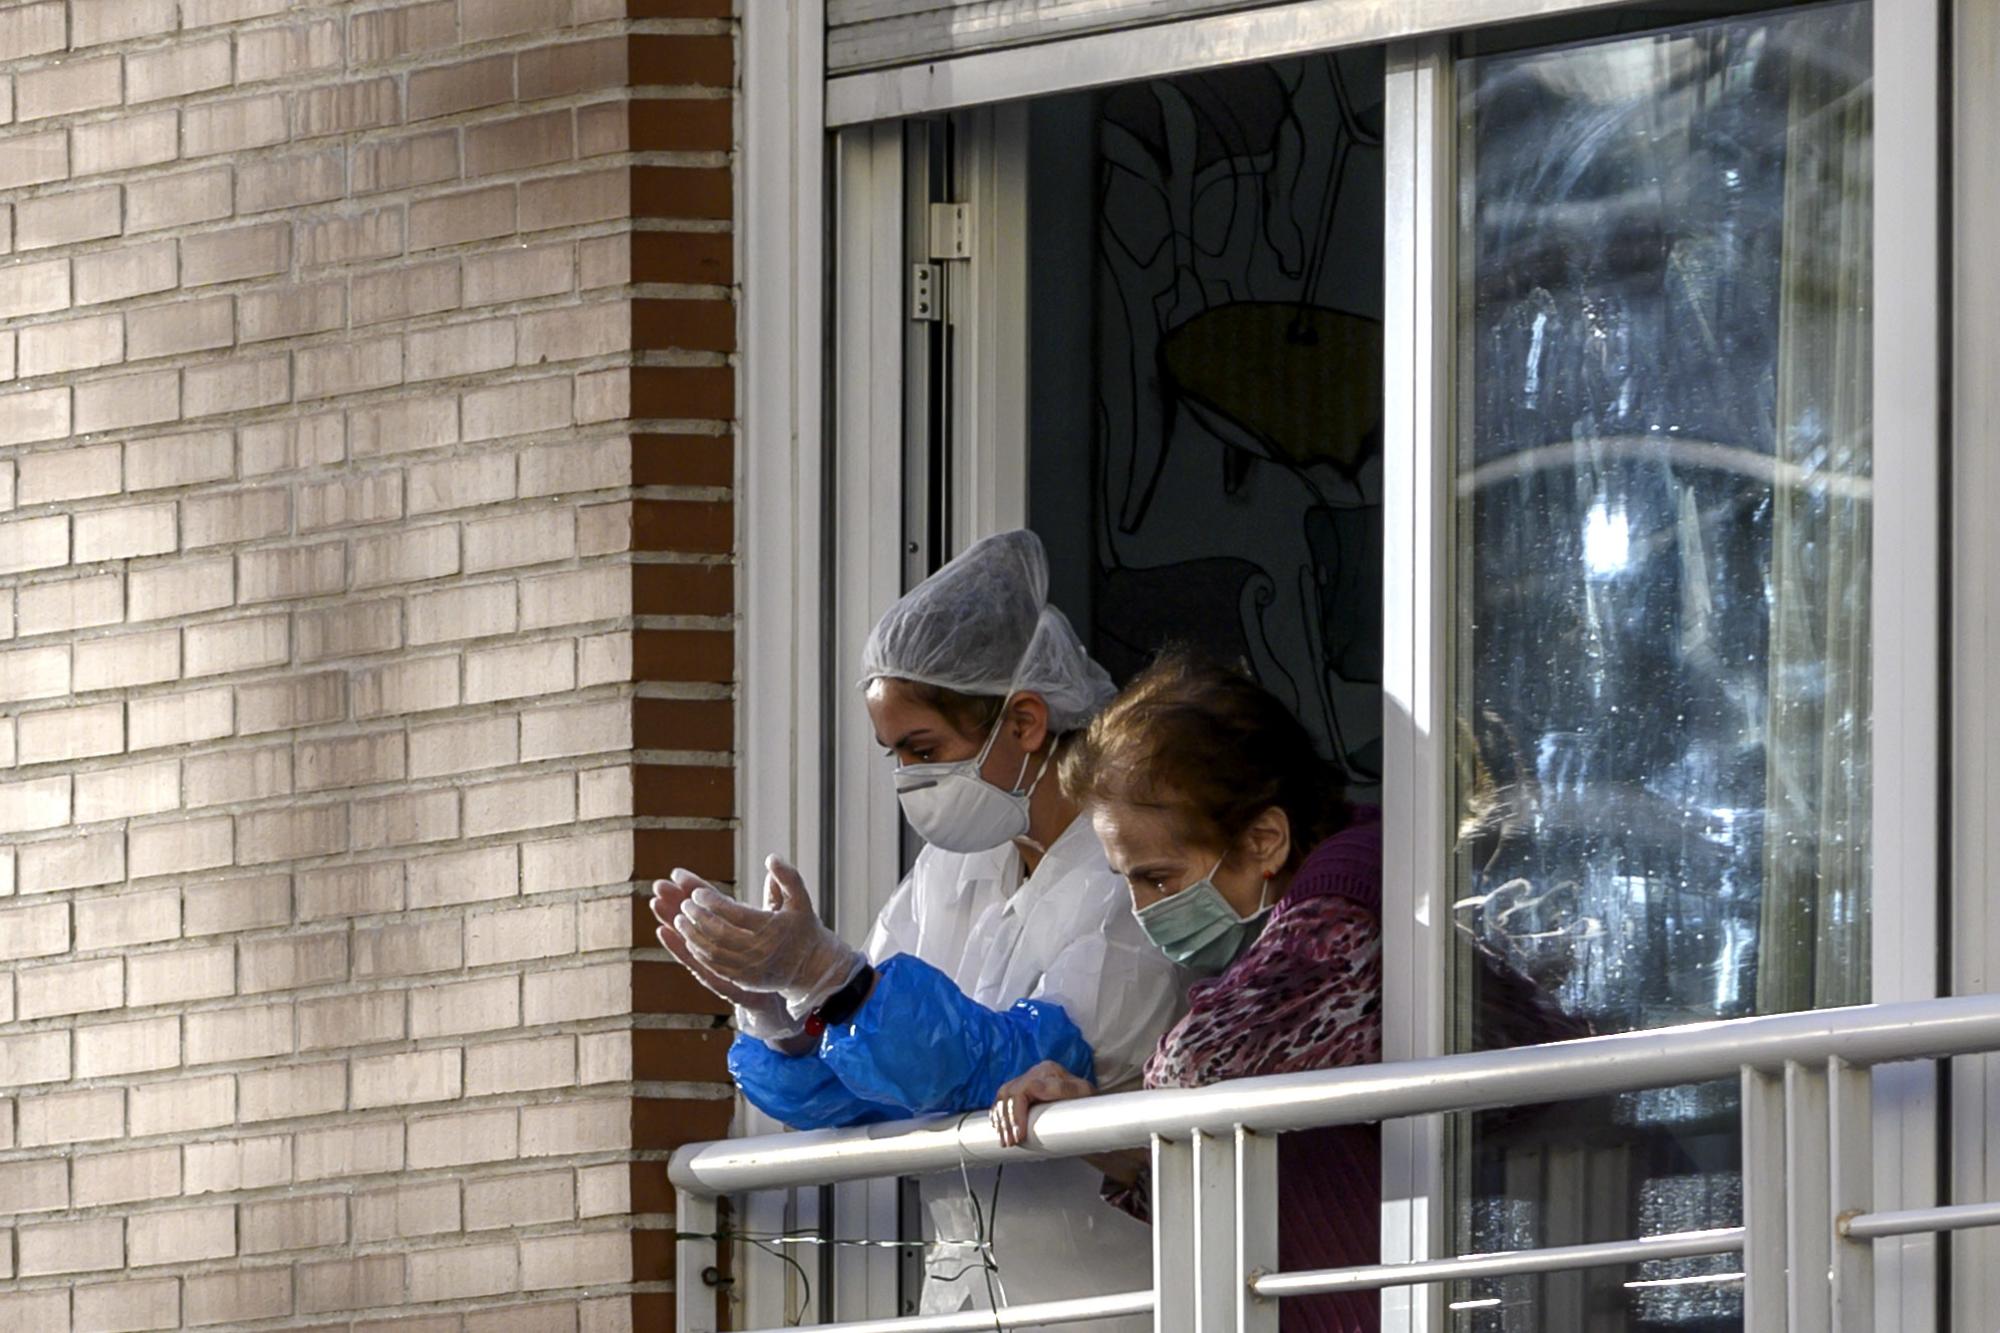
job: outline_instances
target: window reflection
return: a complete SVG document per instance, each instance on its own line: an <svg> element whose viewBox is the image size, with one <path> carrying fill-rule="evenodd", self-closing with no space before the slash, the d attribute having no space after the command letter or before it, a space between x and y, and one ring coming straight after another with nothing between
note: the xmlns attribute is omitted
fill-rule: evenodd
<svg viewBox="0 0 2000 1333"><path fill-rule="evenodd" d="M1870 551L1870 62L1867 6L1839 3L1541 51L1476 56L1460 62L1460 253L1456 503L1457 922L1462 932L1457 1043L1493 1046L1471 950L1497 952L1600 1032L1865 1000L1868 992L1868 566ZM1476 1250L1728 1225L1740 1220L1733 1089L1717 1085L1463 1125L1459 1245ZM1605 1273L1471 1285L1452 1299L1463 1329L1736 1328L1742 1300L1732 1264L1684 1259Z"/></svg>

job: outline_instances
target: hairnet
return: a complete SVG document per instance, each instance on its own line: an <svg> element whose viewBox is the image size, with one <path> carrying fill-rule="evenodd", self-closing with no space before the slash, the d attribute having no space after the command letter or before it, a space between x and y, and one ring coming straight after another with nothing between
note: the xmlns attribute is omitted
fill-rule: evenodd
<svg viewBox="0 0 2000 1333"><path fill-rule="evenodd" d="M978 541L900 599L876 623L863 650L861 685L883 677L910 680L973 695L1003 697L1015 691L1034 691L1047 703L1051 727L1060 733L1084 724L1112 698L1116 690L1107 672L1090 658L1064 614L1047 602L1048 564L1041 542L1032 532L1016 529Z"/></svg>

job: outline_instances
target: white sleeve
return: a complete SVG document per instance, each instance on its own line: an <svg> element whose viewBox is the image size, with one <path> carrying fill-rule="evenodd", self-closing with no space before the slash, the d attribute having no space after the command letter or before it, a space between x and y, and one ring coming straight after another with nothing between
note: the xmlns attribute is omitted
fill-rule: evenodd
<svg viewBox="0 0 2000 1333"><path fill-rule="evenodd" d="M1138 1087L1145 1063L1164 1032L1185 1008L1185 981L1177 968L1133 926L1128 933L1120 922L1130 922L1130 912L1115 913L1104 929L1078 940L1057 956L1031 997L1061 1004L1092 1047L1099 1090L1109 1092Z"/></svg>
<svg viewBox="0 0 2000 1333"><path fill-rule="evenodd" d="M906 875L891 899L878 916L871 930L864 950L871 964L878 965L890 956L903 953L915 955L920 937L914 885L915 871Z"/></svg>

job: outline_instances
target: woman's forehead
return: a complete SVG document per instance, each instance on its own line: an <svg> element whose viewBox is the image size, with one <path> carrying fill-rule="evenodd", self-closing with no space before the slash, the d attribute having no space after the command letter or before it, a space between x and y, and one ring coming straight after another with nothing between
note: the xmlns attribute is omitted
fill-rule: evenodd
<svg viewBox="0 0 2000 1333"><path fill-rule="evenodd" d="M1145 806L1119 801L1101 801L1090 806L1090 817L1100 840L1121 864L1147 856L1179 853L1184 841L1170 812L1158 806Z"/></svg>

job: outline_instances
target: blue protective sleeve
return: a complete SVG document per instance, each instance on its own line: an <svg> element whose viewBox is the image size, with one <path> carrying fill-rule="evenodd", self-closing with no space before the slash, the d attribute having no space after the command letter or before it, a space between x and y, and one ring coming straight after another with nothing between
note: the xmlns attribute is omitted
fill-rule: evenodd
<svg viewBox="0 0 2000 1333"><path fill-rule="evenodd" d="M990 1009L967 997L949 977L914 955L889 957L879 968L871 994L848 1023L827 1029L820 1044L821 1062L862 1103L903 1107L906 1115L990 1108L1001 1085L1044 1060L1056 1060L1079 1078L1094 1079L1093 1055L1079 1029L1059 1005L1022 999L1003 1012Z"/></svg>
<svg viewBox="0 0 2000 1333"><path fill-rule="evenodd" d="M794 1128L807 1129L854 1125L907 1117L908 1112L899 1106L871 1104L850 1092L815 1052L795 1057L782 1054L758 1039L739 1034L728 1052L728 1066L742 1093L760 1110Z"/></svg>

